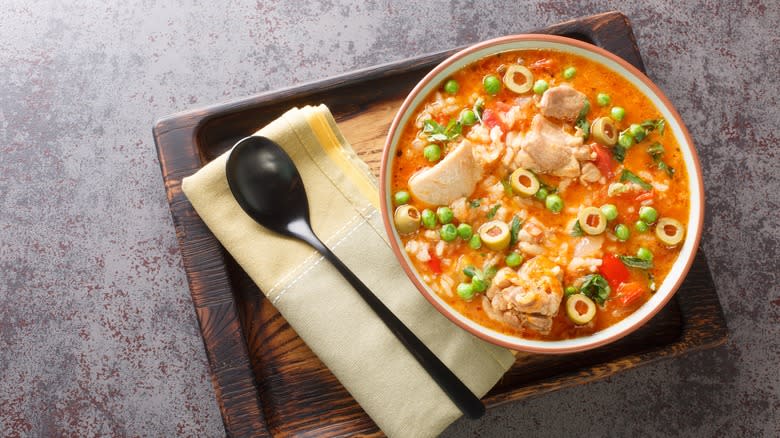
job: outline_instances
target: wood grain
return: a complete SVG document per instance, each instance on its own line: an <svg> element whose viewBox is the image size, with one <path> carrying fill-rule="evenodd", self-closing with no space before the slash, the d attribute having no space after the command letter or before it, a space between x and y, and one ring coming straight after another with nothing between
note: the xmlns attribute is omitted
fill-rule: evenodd
<svg viewBox="0 0 780 438"><path fill-rule="evenodd" d="M332 78L167 117L156 124L154 131L163 177L186 272L212 372L212 379L228 436L306 436L381 435L374 424L322 363L317 359L207 229L181 191L181 180L292 106L325 103L330 108L346 138L377 175L384 139L391 120L406 94L426 72L457 49L373 67ZM563 356L548 356L518 353L516 364L484 399L489 407L604 378L617 372L690 351L719 345L726 340L726 327L703 251L699 251L688 277L675 298L656 317L626 338L593 351ZM566 22L535 32L565 35L599 45L644 70L628 19L620 13L612 12Z"/></svg>

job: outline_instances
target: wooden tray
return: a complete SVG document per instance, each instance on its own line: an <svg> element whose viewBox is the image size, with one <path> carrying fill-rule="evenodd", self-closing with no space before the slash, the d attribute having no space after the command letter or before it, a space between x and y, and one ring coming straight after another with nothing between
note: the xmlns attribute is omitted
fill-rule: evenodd
<svg viewBox="0 0 780 438"><path fill-rule="evenodd" d="M294 435L323 436L379 433L373 422L301 340L214 238L181 191L181 181L237 142L294 106L323 103L329 106L346 138L377 174L383 142L391 120L404 97L424 74L457 49L452 50L374 67L312 83L174 115L162 119L153 127L162 173L193 300L211 368L213 383L227 433L233 436L281 436ZM651 322L623 340L590 352L561 356L518 354L516 364L485 398L488 407L600 379L626 369L683 353L722 344L726 340L727 330L703 251L699 251L691 270L679 293ZM628 19L620 13L612 12L565 22L536 32L568 36L593 43L617 54L643 71L643 65Z"/></svg>

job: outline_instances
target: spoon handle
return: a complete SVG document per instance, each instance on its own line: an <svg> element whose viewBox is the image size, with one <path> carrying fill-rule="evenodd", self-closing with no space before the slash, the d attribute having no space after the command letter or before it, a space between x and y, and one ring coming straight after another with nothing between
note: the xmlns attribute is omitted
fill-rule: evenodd
<svg viewBox="0 0 780 438"><path fill-rule="evenodd" d="M438 359L430 349L386 307L354 273L314 235L314 239L304 239L335 266L386 325L436 382L458 408L468 417L472 419L480 418L486 411L483 404L447 366Z"/></svg>

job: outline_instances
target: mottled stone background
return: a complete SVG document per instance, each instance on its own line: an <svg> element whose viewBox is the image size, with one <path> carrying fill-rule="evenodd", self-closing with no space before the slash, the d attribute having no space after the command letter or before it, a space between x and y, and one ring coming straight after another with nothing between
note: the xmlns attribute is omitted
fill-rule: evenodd
<svg viewBox="0 0 780 438"><path fill-rule="evenodd" d="M115 2L1 0L0 5L0 436L74 435L219 436L223 431L164 193L151 131L155 118L175 112L544 25L585 14L620 8L632 19L649 74L676 104L695 139L701 156L707 195L707 219L703 241L732 335L727 346L625 372L604 381L497 408L478 422L459 421L446 431L446 436L780 436L780 291L778 287L779 131L780 12L776 1L547 1L451 2L201 1L138 0Z"/></svg>

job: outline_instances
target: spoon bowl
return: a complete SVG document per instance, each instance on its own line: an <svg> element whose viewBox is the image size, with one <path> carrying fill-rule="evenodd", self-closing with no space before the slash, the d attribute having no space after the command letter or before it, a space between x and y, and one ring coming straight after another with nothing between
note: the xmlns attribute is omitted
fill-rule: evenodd
<svg viewBox="0 0 780 438"><path fill-rule="evenodd" d="M252 136L239 141L231 152L226 165L226 171L229 187L242 209L257 222L277 233L293 236L289 228L291 221L296 222L302 220L309 223L309 209L308 200L300 174L290 157L282 150L280 146L268 138L257 136Z"/></svg>
<svg viewBox="0 0 780 438"><path fill-rule="evenodd" d="M308 200L301 176L292 160L280 146L268 138L252 135L238 142L229 155L226 165L226 175L229 187L241 208L259 224L280 234L296 238L307 243L322 254L344 277L461 411L469 418L479 418L484 414L485 408L481 401L434 355L422 341L398 319L340 259L333 254L315 234L310 225Z"/></svg>

